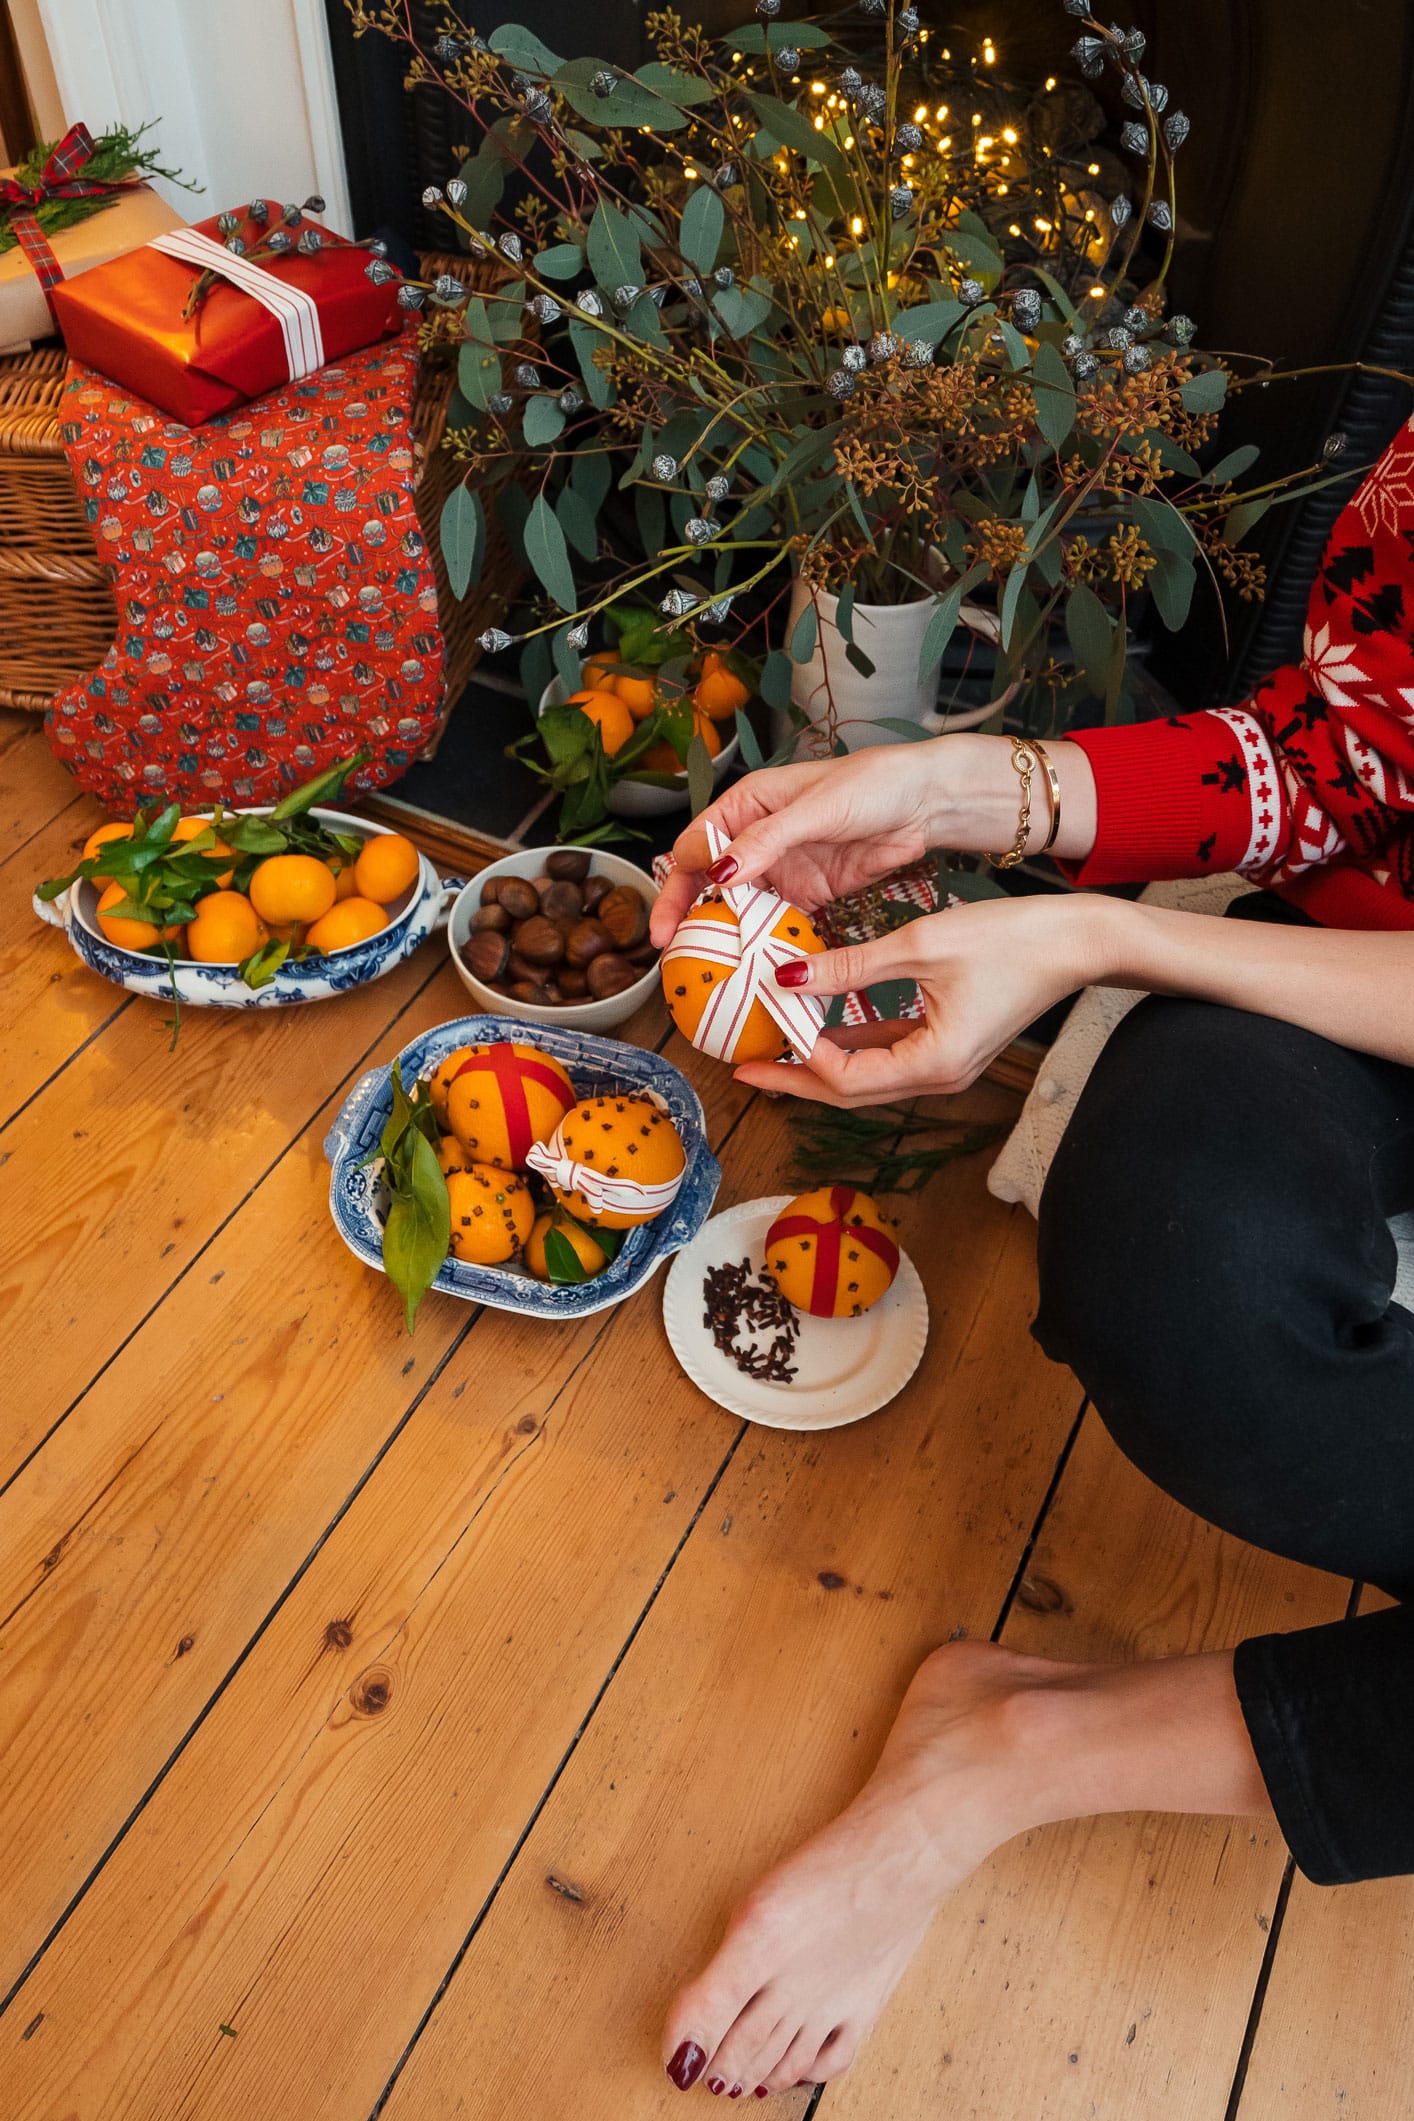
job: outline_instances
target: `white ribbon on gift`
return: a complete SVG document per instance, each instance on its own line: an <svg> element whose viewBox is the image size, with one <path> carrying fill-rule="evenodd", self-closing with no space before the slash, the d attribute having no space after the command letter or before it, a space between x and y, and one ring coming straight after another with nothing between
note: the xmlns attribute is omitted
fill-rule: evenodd
<svg viewBox="0 0 1414 2121"><path fill-rule="evenodd" d="M533 1145L525 1161L560 1194L580 1193L593 1214L598 1215L607 1211L647 1216L658 1214L671 1205L681 1187L685 1170L669 1180L648 1184L623 1175L613 1176L569 1157L564 1148L562 1129L558 1128L547 1140Z"/></svg>
<svg viewBox="0 0 1414 2121"><path fill-rule="evenodd" d="M283 335L288 380L295 383L326 365L318 308L309 293L234 252L194 228L179 228L153 238L148 246L166 255L217 274L247 294L277 319Z"/></svg>
<svg viewBox="0 0 1414 2121"><path fill-rule="evenodd" d="M803 955L787 940L771 933L788 908L785 900L760 882L721 886L723 899L736 915L736 926L689 912L662 956L664 966L682 956L729 968L730 977L714 985L691 1043L708 1056L728 1061L753 1004L760 1001L802 1060L808 1059L818 1040L826 1006L815 996L777 985L775 969ZM729 842L718 826L709 819L706 830L713 859L719 857Z"/></svg>

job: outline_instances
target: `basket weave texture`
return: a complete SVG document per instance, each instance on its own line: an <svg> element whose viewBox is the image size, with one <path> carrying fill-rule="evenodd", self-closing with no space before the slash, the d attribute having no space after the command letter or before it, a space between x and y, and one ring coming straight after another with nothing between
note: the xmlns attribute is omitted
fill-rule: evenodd
<svg viewBox="0 0 1414 2121"><path fill-rule="evenodd" d="M60 409L67 363L58 342L0 360L0 706L43 714L55 694L93 670L106 655L118 627L107 567L100 559L69 469L60 435ZM457 463L442 446L456 375L456 361L450 356L423 361L413 401L413 435L422 461L415 501L437 584L439 622L446 646L441 730L480 655L478 635L501 618L519 586L523 572L492 517L481 579L459 603L449 588L438 532L440 514L458 474ZM478 263L460 255L427 254L422 262L425 277L451 272L470 286L476 284Z"/></svg>

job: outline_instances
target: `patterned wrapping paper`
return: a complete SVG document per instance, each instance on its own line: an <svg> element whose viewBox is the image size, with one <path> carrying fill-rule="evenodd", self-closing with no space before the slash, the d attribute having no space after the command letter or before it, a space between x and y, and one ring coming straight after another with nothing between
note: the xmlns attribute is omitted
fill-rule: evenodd
<svg viewBox="0 0 1414 2121"><path fill-rule="evenodd" d="M898 871L863 892L838 899L810 915L829 948L870 941L913 918L959 904L953 895L940 896L937 866L929 859ZM915 982L903 981L886 993L879 989L851 993L827 1013L826 1024L860 1025L885 1020L917 1021L924 1013ZM656 856L650 873L661 888L674 865L671 854Z"/></svg>
<svg viewBox="0 0 1414 2121"><path fill-rule="evenodd" d="M101 556L114 567L120 627L111 651L93 674L56 697L45 719L52 746L79 781L115 815L130 816L141 803L174 798L192 806L265 803L361 747L374 755L350 784L353 790L384 786L407 770L438 723L444 654L433 573L415 508L416 465L410 421L418 354L406 338L373 347L195 429L186 428L84 368L72 368L63 405L63 441Z"/></svg>

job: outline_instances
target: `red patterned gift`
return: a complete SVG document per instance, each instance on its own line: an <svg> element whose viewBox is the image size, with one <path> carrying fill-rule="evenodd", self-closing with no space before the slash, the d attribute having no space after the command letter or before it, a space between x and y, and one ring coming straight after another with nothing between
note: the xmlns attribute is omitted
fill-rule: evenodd
<svg viewBox="0 0 1414 2121"><path fill-rule="evenodd" d="M120 625L108 657L90 677L57 696L46 718L52 747L86 789L122 817L155 800L178 799L188 808L266 802L361 747L374 755L353 786L383 786L408 768L437 725L444 659L434 580L415 506L416 465L410 418L418 355L410 338L373 347L195 429L182 425L88 370L72 367L60 415L69 461L101 555L112 565Z"/></svg>
<svg viewBox="0 0 1414 2121"><path fill-rule="evenodd" d="M366 250L306 221L304 211L257 199L249 208L159 236L142 247L49 291L70 355L192 427L307 376L356 350L400 331L397 273Z"/></svg>

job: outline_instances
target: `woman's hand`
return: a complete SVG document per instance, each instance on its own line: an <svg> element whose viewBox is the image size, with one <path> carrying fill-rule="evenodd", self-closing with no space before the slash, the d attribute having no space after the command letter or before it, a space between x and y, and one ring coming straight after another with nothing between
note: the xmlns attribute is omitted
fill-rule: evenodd
<svg viewBox="0 0 1414 2121"><path fill-rule="evenodd" d="M689 825L674 844L676 867L653 908L652 940L664 947L707 880L745 883L766 875L782 897L807 910L857 890L921 856L938 841L936 742L872 747L846 757L759 770L738 781ZM710 820L729 840L731 869L713 863L706 830ZM938 740L958 746L964 738Z"/></svg>
<svg viewBox="0 0 1414 2121"><path fill-rule="evenodd" d="M1115 902L1082 894L1049 895L969 903L918 919L875 941L800 959L779 969L782 983L826 998L899 977L918 980L925 1006L924 1019L823 1032L808 1063L746 1063L734 1071L742 1083L838 1106L884 1103L928 1093L956 1093L974 1081L992 1059L1047 1008L1110 971L1109 929Z"/></svg>

